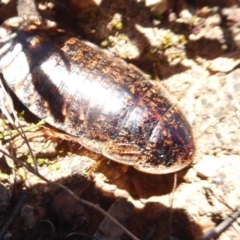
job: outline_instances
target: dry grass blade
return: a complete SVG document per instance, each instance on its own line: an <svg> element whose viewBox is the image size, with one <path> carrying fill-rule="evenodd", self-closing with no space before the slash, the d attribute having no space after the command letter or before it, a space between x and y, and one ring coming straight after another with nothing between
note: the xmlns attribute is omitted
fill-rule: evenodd
<svg viewBox="0 0 240 240"><path fill-rule="evenodd" d="M20 135L24 140L28 148L30 154L34 162L35 167L36 171L38 171L37 162L35 157L34 156L30 146L27 138L24 132L19 123L17 115L15 113L12 101L4 87L2 83L2 81L0 81L0 85L1 91L2 96L1 97L0 108L2 112L8 120ZM13 115L14 119L14 121L9 113L9 112ZM7 104L8 110L6 107Z"/></svg>

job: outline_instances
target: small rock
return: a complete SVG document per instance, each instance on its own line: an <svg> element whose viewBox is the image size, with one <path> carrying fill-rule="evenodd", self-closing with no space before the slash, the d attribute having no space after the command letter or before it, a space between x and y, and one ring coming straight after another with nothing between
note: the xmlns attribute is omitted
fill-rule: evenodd
<svg viewBox="0 0 240 240"><path fill-rule="evenodd" d="M185 179L183 180L189 183L191 183L197 180L197 175L196 170L192 169L194 168L189 168L191 169L188 169L187 173L181 178Z"/></svg>
<svg viewBox="0 0 240 240"><path fill-rule="evenodd" d="M234 51L221 56L211 61L211 63L209 67L210 70L217 72L228 72L232 70L238 65L240 64L240 51Z"/></svg>
<svg viewBox="0 0 240 240"><path fill-rule="evenodd" d="M193 16L189 10L188 9L184 9L180 12L179 16L184 19L189 20L191 20Z"/></svg>
<svg viewBox="0 0 240 240"><path fill-rule="evenodd" d="M77 174L82 175L86 174L87 171L94 165L95 161L88 157L84 156L81 156L75 155L71 157L69 157L69 166L71 170L72 174Z"/></svg>
<svg viewBox="0 0 240 240"><path fill-rule="evenodd" d="M52 214L58 222L58 223L68 226L66 225L71 225L75 227L80 227L80 228L85 226L87 222L87 219L85 215L85 206L67 192L63 190L60 190L54 197L51 204L50 209L50 210ZM86 181L82 181L81 183L68 185L68 187L75 195L79 197L83 192L89 185L90 184Z"/></svg>
<svg viewBox="0 0 240 240"><path fill-rule="evenodd" d="M117 226L114 222L107 217L105 217L101 223L99 227L99 228L94 235L95 238L103 240L110 240L115 239L113 240L121 239L122 234L124 234L124 231ZM127 220L132 216L133 212L133 205L129 202L128 202L123 198L121 198L112 204L108 212L111 216L112 216L120 223L124 225Z"/></svg>
<svg viewBox="0 0 240 240"><path fill-rule="evenodd" d="M27 204L26 204L22 207L20 215L23 221L26 228L28 229L32 229L34 228L36 224L38 219L37 220L37 216L33 213L35 212L35 208L34 207Z"/></svg>
<svg viewBox="0 0 240 240"><path fill-rule="evenodd" d="M213 177L217 175L217 170L223 166L224 164L224 159L220 159L214 156L209 155L205 155L203 159L194 166L194 168L197 172L198 175L202 177L207 177L205 178Z"/></svg>
<svg viewBox="0 0 240 240"><path fill-rule="evenodd" d="M160 14L166 11L168 7L168 1L166 0L145 0L145 4L147 7L151 7L154 13L156 14Z"/></svg>
<svg viewBox="0 0 240 240"><path fill-rule="evenodd" d="M205 25L209 27L218 26L221 24L221 18L219 14L215 14L215 15L208 17L205 22Z"/></svg>

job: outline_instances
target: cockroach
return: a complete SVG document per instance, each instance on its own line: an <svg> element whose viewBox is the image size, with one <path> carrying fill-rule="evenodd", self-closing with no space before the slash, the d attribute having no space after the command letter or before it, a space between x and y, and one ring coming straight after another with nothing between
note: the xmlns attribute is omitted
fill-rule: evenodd
<svg viewBox="0 0 240 240"><path fill-rule="evenodd" d="M36 17L15 17L5 21L0 28L0 68L6 84L16 95L23 104L34 114L56 128L78 138L80 143L87 149L103 155L110 159L123 164L131 165L140 171L152 174L163 174L178 171L191 163L195 148L191 127L182 113L162 86L147 79L141 71L118 58L90 43L82 40Z"/></svg>

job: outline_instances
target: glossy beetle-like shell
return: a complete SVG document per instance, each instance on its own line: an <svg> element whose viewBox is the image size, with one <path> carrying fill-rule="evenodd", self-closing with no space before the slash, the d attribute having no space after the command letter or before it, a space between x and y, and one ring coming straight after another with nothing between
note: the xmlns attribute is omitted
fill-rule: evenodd
<svg viewBox="0 0 240 240"><path fill-rule="evenodd" d="M165 89L147 80L141 72L119 59L91 44L80 40L62 30L48 26L46 22L42 22L35 18L24 19L17 17L5 21L0 29L0 67L6 83L28 109L36 115L53 126L79 138L79 142L85 147L115 161L133 166L140 171L155 174L170 173L181 169L190 164L194 153L194 143L190 126L181 112L170 100Z"/></svg>

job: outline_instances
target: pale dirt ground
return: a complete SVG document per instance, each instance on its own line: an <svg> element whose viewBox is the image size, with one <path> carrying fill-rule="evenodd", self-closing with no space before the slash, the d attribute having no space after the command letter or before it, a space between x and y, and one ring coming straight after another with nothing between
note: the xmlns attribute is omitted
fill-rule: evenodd
<svg viewBox="0 0 240 240"><path fill-rule="evenodd" d="M216 226L239 208L240 190L240 71L239 67L240 51L240 1L169 1L167 9L162 6L154 10L146 7L142 1L128 0L106 1L83 1L72 0L67 3L58 1L41 1L39 7L44 15L55 20L63 27L80 35L84 39L106 48L115 54L140 68L153 79L157 81L161 80L186 116L193 130L197 149L192 166L178 173L177 187L173 195L173 175L152 176L112 162L99 155L82 148L76 143L52 136L46 132L49 126L33 132L26 132L35 156L41 160L40 171L46 178L64 183L77 194L83 198L98 204L107 211L112 203L110 212L140 239L178 239L202 239L204 234ZM2 156L0 166L0 182L13 195L9 211L2 211L3 219L7 219L12 209L16 204L23 189L32 190L26 206L38 211L31 219L24 209L9 230L13 235L13 239L33 239L41 228L38 221L48 219L55 227L59 238L79 229L83 232L98 239L130 239L108 221L100 223L102 218L96 211L81 205L68 198L67 194L56 190L22 168L13 166L10 160ZM6 136L1 143L6 150L22 160L28 158L28 151L20 137L14 137L12 144ZM217 238L222 240L240 239L240 222L239 218ZM12 5L1 5L0 14L2 20L15 15L13 2ZM24 115L28 123L38 123L36 119L26 111ZM6 209L10 198L6 197L2 202L2 209ZM2 123L0 132L9 131L9 125ZM19 221L25 219L25 233L19 225ZM15 99L18 109L23 110L22 106ZM21 120L22 125L26 125L25 120ZM71 239L89 239L84 237ZM18 230L22 233L17 237Z"/></svg>

